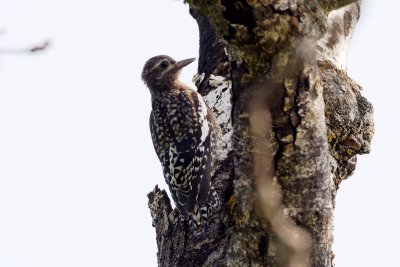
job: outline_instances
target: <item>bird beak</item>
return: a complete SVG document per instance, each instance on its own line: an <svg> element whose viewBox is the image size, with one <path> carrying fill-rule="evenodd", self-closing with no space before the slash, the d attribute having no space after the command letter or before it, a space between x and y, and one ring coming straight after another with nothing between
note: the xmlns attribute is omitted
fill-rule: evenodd
<svg viewBox="0 0 400 267"><path fill-rule="evenodd" d="M181 69L186 66L190 64L191 63L197 59L195 58L189 58L191 59L187 59L179 61L175 64L177 64L177 68L180 69Z"/></svg>

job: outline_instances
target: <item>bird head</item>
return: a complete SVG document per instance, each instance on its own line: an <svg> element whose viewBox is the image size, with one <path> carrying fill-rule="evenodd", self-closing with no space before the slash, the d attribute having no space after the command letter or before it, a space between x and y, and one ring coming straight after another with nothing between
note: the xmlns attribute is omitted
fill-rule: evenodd
<svg viewBox="0 0 400 267"><path fill-rule="evenodd" d="M142 73L142 77L143 81L147 84L150 90L162 90L166 88L171 88L175 84L178 79L179 74L182 68L193 62L196 58L192 58L179 61L176 61L170 57L165 55L161 55L150 58L145 64Z"/></svg>

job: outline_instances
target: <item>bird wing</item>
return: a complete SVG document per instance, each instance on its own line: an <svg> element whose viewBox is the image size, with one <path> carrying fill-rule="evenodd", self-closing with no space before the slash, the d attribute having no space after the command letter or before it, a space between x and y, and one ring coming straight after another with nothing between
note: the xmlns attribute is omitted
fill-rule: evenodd
<svg viewBox="0 0 400 267"><path fill-rule="evenodd" d="M159 125L163 125L162 118L162 117L159 110L152 110L150 115L150 119L149 121L151 136L154 148L159 159L162 164L165 160L165 154L169 147L169 143L168 140L169 138L164 129Z"/></svg>
<svg viewBox="0 0 400 267"><path fill-rule="evenodd" d="M185 209L187 213L196 213L199 205L203 206L206 204L211 184L211 137L210 133L212 125L208 119L207 113L209 112L207 107L200 95L195 92L191 92L184 91L179 94L177 98L178 103L176 111L167 115L173 138L166 156L167 161L164 165L169 176L169 185L176 195L176 203L179 209Z"/></svg>

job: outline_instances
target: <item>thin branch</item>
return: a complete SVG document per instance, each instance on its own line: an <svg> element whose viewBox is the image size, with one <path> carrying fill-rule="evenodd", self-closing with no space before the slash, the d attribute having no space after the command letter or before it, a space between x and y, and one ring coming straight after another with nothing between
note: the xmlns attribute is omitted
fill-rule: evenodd
<svg viewBox="0 0 400 267"><path fill-rule="evenodd" d="M0 54L17 54L34 53L45 50L46 49L49 47L50 43L49 41L45 41L44 43L30 47L26 48L0 48ZM2 33L0 29L0 34Z"/></svg>

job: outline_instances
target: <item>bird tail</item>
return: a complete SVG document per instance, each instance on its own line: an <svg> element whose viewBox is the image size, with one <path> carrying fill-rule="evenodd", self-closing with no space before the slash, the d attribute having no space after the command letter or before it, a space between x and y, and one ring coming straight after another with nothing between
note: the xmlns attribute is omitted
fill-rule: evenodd
<svg viewBox="0 0 400 267"><path fill-rule="evenodd" d="M202 232L203 236L203 238L205 238L209 221L209 217L211 210L212 209L216 209L220 204L219 196L218 195L214 187L211 186L209 195L207 201L207 205L198 207L195 212L189 214L189 225L191 229L193 243L195 239L195 237L199 236L200 232ZM199 230L202 229L202 231Z"/></svg>
<svg viewBox="0 0 400 267"><path fill-rule="evenodd" d="M214 187L212 186L211 185L207 201L208 206L212 208L217 208L220 204L219 196L218 195Z"/></svg>
<svg viewBox="0 0 400 267"><path fill-rule="evenodd" d="M211 186L207 201L207 205L203 207L200 207L199 212L200 212L202 228L203 228L203 237L205 237L206 236L208 224L210 219L209 217L212 209L216 209L220 206L220 202L219 197L214 187L212 186Z"/></svg>

